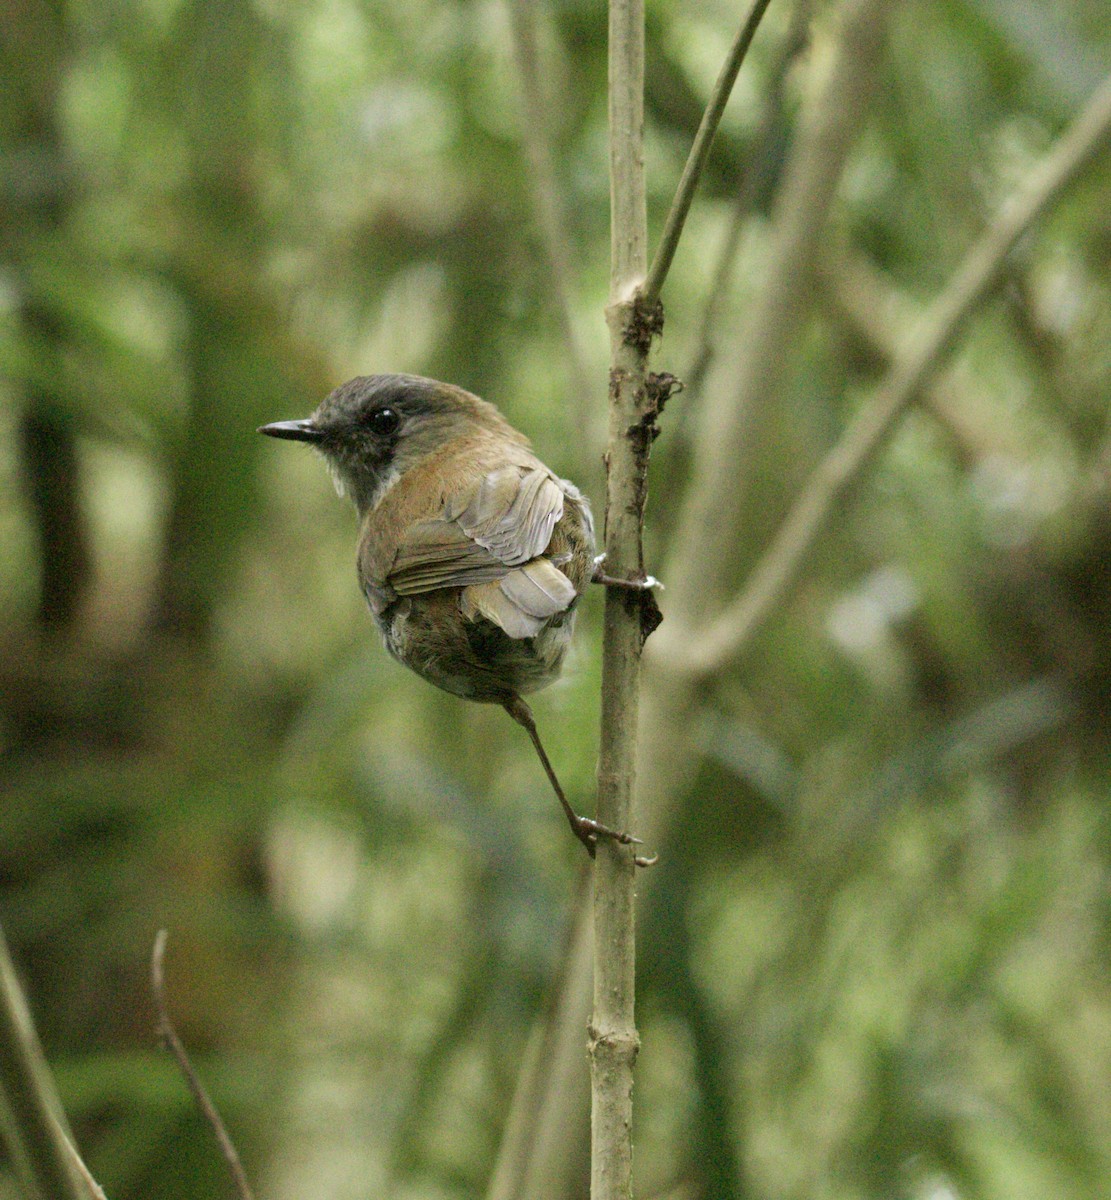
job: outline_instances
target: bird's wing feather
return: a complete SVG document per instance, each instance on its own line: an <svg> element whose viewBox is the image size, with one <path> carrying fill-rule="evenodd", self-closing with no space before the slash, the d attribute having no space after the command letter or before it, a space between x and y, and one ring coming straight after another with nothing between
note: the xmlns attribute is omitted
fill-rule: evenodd
<svg viewBox="0 0 1111 1200"><path fill-rule="evenodd" d="M551 474L541 466L506 465L487 472L470 486L447 498L439 516L411 525L400 545L388 575L388 583L400 596L443 588L481 584L505 578L511 570L541 555L551 541L552 531L563 512L564 494Z"/></svg>
<svg viewBox="0 0 1111 1200"><path fill-rule="evenodd" d="M515 566L534 558L547 548L554 526L562 515L564 496L555 479L544 468L509 465L491 471L484 475L462 504L449 502L445 507L445 518L454 519L467 535L507 565Z"/></svg>
<svg viewBox="0 0 1111 1200"><path fill-rule="evenodd" d="M400 546L388 579L389 584L399 595L410 595L443 588L464 586L498 580L511 569L489 551L472 540L455 522L433 519L412 526Z"/></svg>
<svg viewBox="0 0 1111 1200"><path fill-rule="evenodd" d="M502 579L468 587L462 592L461 607L464 615L471 619L480 614L496 624L513 638L534 637L549 619L568 608L576 596L575 588L567 577L546 558L537 558L507 573Z"/></svg>

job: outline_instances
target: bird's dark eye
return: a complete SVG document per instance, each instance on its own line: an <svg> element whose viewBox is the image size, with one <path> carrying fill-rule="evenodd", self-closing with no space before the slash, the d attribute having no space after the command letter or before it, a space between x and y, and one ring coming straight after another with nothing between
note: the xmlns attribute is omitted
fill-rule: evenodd
<svg viewBox="0 0 1111 1200"><path fill-rule="evenodd" d="M388 436L396 431L400 423L400 415L396 410L390 407L380 407L372 410L368 415L367 424L373 433L380 436Z"/></svg>

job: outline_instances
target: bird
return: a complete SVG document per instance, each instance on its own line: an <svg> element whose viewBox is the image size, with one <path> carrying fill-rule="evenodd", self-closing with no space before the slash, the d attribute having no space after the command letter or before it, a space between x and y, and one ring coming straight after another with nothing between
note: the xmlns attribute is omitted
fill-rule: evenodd
<svg viewBox="0 0 1111 1200"><path fill-rule="evenodd" d="M500 705L526 731L575 836L593 858L599 838L634 845L640 840L576 812L565 796L524 696L549 685L559 674L572 637L577 605L596 571L593 519L587 499L575 485L553 473L494 405L453 384L409 374L379 374L355 377L332 391L308 418L261 425L259 434L307 443L323 455L339 493L353 501L359 521L356 575L389 655L436 687L467 700Z"/></svg>

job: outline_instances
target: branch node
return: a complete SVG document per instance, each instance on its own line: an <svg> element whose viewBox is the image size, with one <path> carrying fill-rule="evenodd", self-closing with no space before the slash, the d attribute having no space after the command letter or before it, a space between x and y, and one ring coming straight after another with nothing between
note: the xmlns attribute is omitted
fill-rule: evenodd
<svg viewBox="0 0 1111 1200"><path fill-rule="evenodd" d="M592 1024L588 1028L588 1050L592 1057L603 1056L612 1061L623 1061L632 1064L638 1055L641 1045L639 1036L635 1030L630 1034L613 1031L602 1031Z"/></svg>
<svg viewBox="0 0 1111 1200"><path fill-rule="evenodd" d="M638 450L638 465L646 468L647 464L639 462L640 454L647 454L648 447L659 436L658 419L671 396L683 390L685 385L675 376L668 372L646 374L643 392L638 397L638 407L640 414L637 421L627 427L626 434L634 443L634 448Z"/></svg>

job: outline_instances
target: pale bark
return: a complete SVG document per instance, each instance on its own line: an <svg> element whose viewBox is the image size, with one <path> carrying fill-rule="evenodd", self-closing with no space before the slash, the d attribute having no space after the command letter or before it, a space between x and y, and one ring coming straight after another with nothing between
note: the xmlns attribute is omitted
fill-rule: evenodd
<svg viewBox="0 0 1111 1200"><path fill-rule="evenodd" d="M611 288L607 317L611 338L610 398L605 523L606 570L611 576L632 578L642 569L642 533L648 439L639 436L647 406L646 367L651 331L637 333L642 321L637 295L646 271L646 215L643 152L644 17L642 0L609 0L609 82L611 218ZM631 848L603 839L597 847L594 900L594 996L590 1030L591 1082L591 1200L627 1200L632 1194L632 1098L633 1070L639 1043L634 1021L635 971L634 855ZM640 664L644 637L638 595L608 587L605 607L597 817L611 829L628 830L633 823Z"/></svg>

